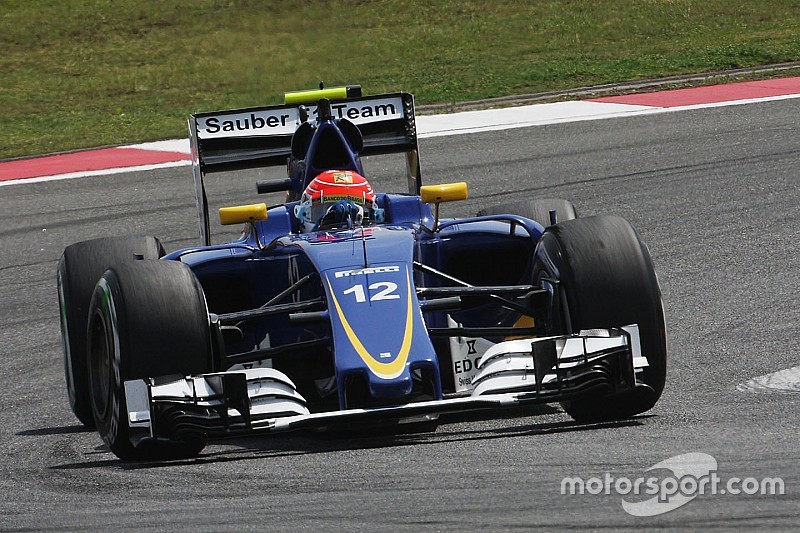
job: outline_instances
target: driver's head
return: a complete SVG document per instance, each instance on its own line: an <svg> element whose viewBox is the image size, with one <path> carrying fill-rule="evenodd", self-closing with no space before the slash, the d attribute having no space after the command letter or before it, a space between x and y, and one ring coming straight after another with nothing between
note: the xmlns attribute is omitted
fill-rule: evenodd
<svg viewBox="0 0 800 533"><path fill-rule="evenodd" d="M301 223L303 233L334 228L353 228L372 221L383 222L383 210L377 207L374 190L364 177L353 171L338 171L330 170L321 173L312 180L303 193L299 202L295 207L295 215Z"/></svg>

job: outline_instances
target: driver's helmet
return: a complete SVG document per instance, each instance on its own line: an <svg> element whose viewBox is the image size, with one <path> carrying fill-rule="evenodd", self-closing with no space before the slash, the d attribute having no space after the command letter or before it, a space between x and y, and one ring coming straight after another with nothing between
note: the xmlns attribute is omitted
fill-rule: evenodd
<svg viewBox="0 0 800 533"><path fill-rule="evenodd" d="M364 177L353 171L328 170L317 175L308 185L294 209L295 215L300 222L304 233L335 228L354 228L370 222L382 222L384 212L377 205L372 187Z"/></svg>

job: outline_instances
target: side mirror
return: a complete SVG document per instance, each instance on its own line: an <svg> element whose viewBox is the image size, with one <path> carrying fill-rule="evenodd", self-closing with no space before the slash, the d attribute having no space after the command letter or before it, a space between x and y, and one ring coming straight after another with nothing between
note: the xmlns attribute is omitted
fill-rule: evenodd
<svg viewBox="0 0 800 533"><path fill-rule="evenodd" d="M459 201L468 199L468 188L467 183L463 182L435 185L425 185L420 188L420 194L421 198L424 203L434 203L435 207L435 219L432 231L436 231L438 227L439 215L439 204L442 202Z"/></svg>
<svg viewBox="0 0 800 533"><path fill-rule="evenodd" d="M254 222L267 219L267 208L265 203L228 207L219 208L219 217L221 225L229 225L241 223L254 223Z"/></svg>
<svg viewBox="0 0 800 533"><path fill-rule="evenodd" d="M468 188L467 183L463 182L435 185L425 185L420 188L421 199L425 203L435 203L465 200L468 198Z"/></svg>

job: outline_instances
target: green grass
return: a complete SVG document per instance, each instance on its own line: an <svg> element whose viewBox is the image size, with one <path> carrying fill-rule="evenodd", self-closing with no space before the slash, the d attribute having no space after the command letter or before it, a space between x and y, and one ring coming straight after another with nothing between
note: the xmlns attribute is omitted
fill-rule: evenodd
<svg viewBox="0 0 800 533"><path fill-rule="evenodd" d="M278 103L284 91L315 87L321 79L329 85L360 83L369 94L400 89L415 93L418 104L445 103L656 77L800 60L800 3L795 0L582 0L492 1L332 0L328 1L166 0L0 0L0 158L185 136L186 118L191 112Z"/></svg>

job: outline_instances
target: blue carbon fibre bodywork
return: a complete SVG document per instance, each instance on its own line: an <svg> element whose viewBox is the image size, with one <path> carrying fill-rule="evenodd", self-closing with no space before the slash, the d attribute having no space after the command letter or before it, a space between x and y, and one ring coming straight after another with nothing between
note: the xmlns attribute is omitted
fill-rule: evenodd
<svg viewBox="0 0 800 533"><path fill-rule="evenodd" d="M384 226L355 231L334 233L344 242L336 244L329 240L319 243L312 240L296 239L319 268L329 305L336 375L341 406L346 404L346 380L356 377L366 380L371 397L378 399L397 399L410 395L413 389L412 370L425 368L431 372L437 385L440 381L435 350L428 336L413 282L413 262L416 231L408 227ZM441 399L441 387L436 386L435 396ZM364 256L378 259L364 261Z"/></svg>
<svg viewBox="0 0 800 533"><path fill-rule="evenodd" d="M353 279L342 279L326 274L326 288L335 308L331 313L337 377L340 395L344 393L346 380L353 375L358 375L366 380L371 397L378 399L396 399L409 396L413 388L411 370L427 368L435 378L434 385L439 385L439 369L435 351L427 333L411 278L412 265L406 262L397 270L357 276ZM353 287L367 287L369 292L363 301L346 297L354 294ZM435 388L436 398L441 398L441 386ZM340 402L347 400L341 395Z"/></svg>

